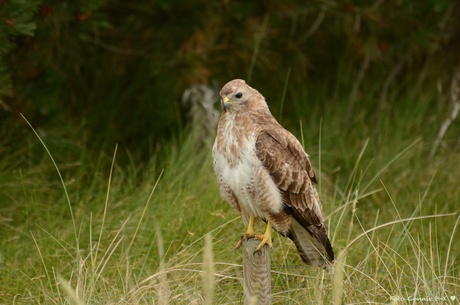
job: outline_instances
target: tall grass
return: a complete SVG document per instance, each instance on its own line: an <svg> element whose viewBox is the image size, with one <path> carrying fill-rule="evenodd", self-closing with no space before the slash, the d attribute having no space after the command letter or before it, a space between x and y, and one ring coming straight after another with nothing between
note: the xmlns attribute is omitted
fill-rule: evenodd
<svg viewBox="0 0 460 305"><path fill-rule="evenodd" d="M69 141L59 141L57 135L30 130L23 135L19 152L6 155L0 161L0 273L0 304L240 304L243 300L241 282L241 253L232 249L244 229L241 220L220 198L212 170L209 149L197 151L195 143L186 138L158 149L150 164L118 163L118 158L129 159L128 147L115 147L111 153L90 151ZM459 189L460 155L457 151L444 150L432 159L426 157L432 146L426 135L428 127L418 123L430 117L422 109L408 117L408 110L401 106L397 115L388 116L375 127L367 126L365 118L356 118L353 125L343 125L338 109L315 109L302 120L302 138L314 164L321 169L321 196L334 249L338 258L335 270L314 269L304 266L291 242L276 234L272 254L272 289L274 304L457 304L460 297L460 274L458 265ZM17 140L4 135L1 140L4 147ZM302 92L294 102L302 99Z"/></svg>

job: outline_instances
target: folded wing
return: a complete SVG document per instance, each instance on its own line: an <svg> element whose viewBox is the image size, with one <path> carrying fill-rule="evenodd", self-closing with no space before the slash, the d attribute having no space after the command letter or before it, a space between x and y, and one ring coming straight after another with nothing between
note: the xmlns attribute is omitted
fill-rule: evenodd
<svg viewBox="0 0 460 305"><path fill-rule="evenodd" d="M283 196L285 207L284 211L292 216L291 225L289 232L280 232L293 240L303 261L309 265L322 266L332 262L334 258L333 250L327 235L322 208L317 191L313 185L317 180L308 157L299 141L289 132L277 124L276 128L267 129L259 134L256 144L257 155L264 165Z"/></svg>

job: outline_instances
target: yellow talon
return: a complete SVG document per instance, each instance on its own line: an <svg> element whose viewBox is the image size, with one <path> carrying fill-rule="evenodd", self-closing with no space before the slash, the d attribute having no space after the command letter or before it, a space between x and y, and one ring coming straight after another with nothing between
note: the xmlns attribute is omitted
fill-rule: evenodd
<svg viewBox="0 0 460 305"><path fill-rule="evenodd" d="M268 244L271 249L273 247L272 243L272 239L271 230L272 226L271 222L268 222L267 225L265 233L260 235L255 236L254 238L259 240L260 239L261 241L257 247L257 251L260 251L265 244Z"/></svg>
<svg viewBox="0 0 460 305"><path fill-rule="evenodd" d="M272 226L271 222L267 222L267 226L264 234L256 233L255 234L254 226L255 218L251 216L249 220L247 232L243 235L242 235L235 248L237 249L241 247L243 242L249 239L253 239L261 241L257 247L256 251L260 251L265 244L268 244L271 249L272 247L272 237L271 232Z"/></svg>
<svg viewBox="0 0 460 305"><path fill-rule="evenodd" d="M256 234L254 228L255 218L252 216L250 216L247 230L245 234L243 234L235 247L236 250L242 246L242 242L255 237L255 236L259 234Z"/></svg>

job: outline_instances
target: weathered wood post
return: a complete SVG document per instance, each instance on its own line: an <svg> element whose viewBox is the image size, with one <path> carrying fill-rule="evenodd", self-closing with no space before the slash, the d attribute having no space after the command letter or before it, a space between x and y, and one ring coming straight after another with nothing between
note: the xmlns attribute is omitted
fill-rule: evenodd
<svg viewBox="0 0 460 305"><path fill-rule="evenodd" d="M260 251L256 251L257 247L261 241L250 239L244 241L242 246L243 250L243 281L244 301L244 305L271 305L272 303L270 269L270 248L266 243Z"/></svg>

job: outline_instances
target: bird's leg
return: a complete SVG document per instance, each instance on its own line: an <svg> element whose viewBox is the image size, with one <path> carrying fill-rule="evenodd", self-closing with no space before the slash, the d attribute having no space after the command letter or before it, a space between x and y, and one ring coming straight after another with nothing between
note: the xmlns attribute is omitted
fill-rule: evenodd
<svg viewBox="0 0 460 305"><path fill-rule="evenodd" d="M265 244L268 244L271 249L272 247L272 236L271 234L272 224L269 220L267 223L267 226L264 234L256 234L254 238L259 240L260 239L261 241L257 247L257 251L260 251Z"/></svg>
<svg viewBox="0 0 460 305"><path fill-rule="evenodd" d="M260 240L261 241L257 247L256 251L260 251L265 244L268 244L271 249L272 245L272 236L271 234L272 224L271 222L267 222L267 226L265 231L264 234L256 233L255 234L254 226L255 218L251 216L249 220L247 232L241 237L239 242L237 243L236 248L242 247L241 246L243 241L250 239Z"/></svg>
<svg viewBox="0 0 460 305"><path fill-rule="evenodd" d="M250 239L255 237L256 235L254 227L255 222L255 218L254 216L250 216L246 233L242 235L235 248L237 249L241 247L243 241Z"/></svg>

